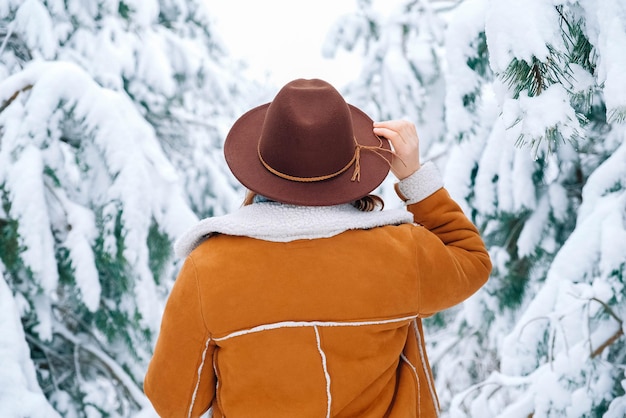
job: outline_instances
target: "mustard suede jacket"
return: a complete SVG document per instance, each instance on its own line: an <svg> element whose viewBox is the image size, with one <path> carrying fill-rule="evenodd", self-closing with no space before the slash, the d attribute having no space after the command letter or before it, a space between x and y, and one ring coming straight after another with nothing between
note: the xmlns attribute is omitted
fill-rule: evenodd
<svg viewBox="0 0 626 418"><path fill-rule="evenodd" d="M434 166L427 165L400 184L400 194L408 199L407 210L361 212L349 205L333 207L301 207L262 202L242 208L238 213L205 220L178 243L178 251L187 256L166 305L158 341L144 383L144 391L161 417L198 417L212 407L213 417L402 417L436 417L440 410L425 346L420 318L450 307L466 299L485 283L491 270L490 260L477 230L443 188Z"/></svg>

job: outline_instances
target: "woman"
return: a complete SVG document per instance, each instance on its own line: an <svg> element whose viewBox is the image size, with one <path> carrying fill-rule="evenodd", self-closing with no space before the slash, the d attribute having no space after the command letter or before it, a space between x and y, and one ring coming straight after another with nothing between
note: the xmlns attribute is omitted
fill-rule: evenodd
<svg viewBox="0 0 626 418"><path fill-rule="evenodd" d="M178 241L176 251L186 258L166 306L158 342L143 387L158 413L164 417L198 417L212 406L213 417L437 417L438 402L425 349L420 318L455 305L471 295L486 282L492 265L477 230L444 190L437 169L430 163L420 165L418 139L414 126L407 121L374 122L360 110L346 103L337 91L325 81L299 79L286 84L271 103L252 109L236 121L225 141L225 159L236 178L253 193L246 206L227 216L205 219ZM409 210L371 210L382 201L367 195L380 185L390 169L399 180L395 188Z"/></svg>

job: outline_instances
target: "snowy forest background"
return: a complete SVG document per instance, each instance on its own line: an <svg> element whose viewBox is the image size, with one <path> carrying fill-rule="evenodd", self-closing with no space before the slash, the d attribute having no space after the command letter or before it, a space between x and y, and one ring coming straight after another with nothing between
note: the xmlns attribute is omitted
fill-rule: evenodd
<svg viewBox="0 0 626 418"><path fill-rule="evenodd" d="M350 102L366 110L374 119L407 118L417 123L424 160L433 160L442 169L447 187L482 231L495 266L489 283L466 303L426 320L430 356L445 417L624 417L626 413L626 290L626 3L621 0L405 0L388 15L377 14L369 0L356 0L354 12L338 18L321 49L329 59L344 50L362 56L362 69L347 86L336 86ZM1 0L0 5L0 416L9 418L44 417L155 417L142 391L142 381L159 326L160 314L180 264L171 251L173 241L199 218L222 214L239 206L243 195L223 163L222 142L231 123L248 108L271 99L279 88L245 79L240 62L229 56L214 30L211 8L201 0ZM388 178L379 191L390 208L397 204Z"/></svg>

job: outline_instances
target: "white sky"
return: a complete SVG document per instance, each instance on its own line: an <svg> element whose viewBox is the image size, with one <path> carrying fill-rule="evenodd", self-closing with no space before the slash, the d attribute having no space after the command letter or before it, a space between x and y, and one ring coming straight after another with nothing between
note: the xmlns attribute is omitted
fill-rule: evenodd
<svg viewBox="0 0 626 418"><path fill-rule="evenodd" d="M333 59L323 59L321 51L323 42L331 26L339 16L357 10L356 0L317 0L313 1L281 0L207 0L214 19L216 29L226 47L234 58L240 58L248 63L252 77L281 86L296 78L322 78L338 88L357 77L359 69L359 59L356 54L340 53Z"/></svg>

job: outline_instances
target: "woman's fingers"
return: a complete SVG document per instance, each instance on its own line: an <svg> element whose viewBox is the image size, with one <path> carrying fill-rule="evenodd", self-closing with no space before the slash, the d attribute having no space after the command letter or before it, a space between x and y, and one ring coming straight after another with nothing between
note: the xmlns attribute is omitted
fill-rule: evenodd
<svg viewBox="0 0 626 418"><path fill-rule="evenodd" d="M390 120L392 121L374 122L374 133L389 140L394 151L394 158L392 162L391 171L397 178L401 180L411 175L421 167L419 156L419 138L414 124L408 121L402 120Z"/></svg>
<svg viewBox="0 0 626 418"><path fill-rule="evenodd" d="M417 141L418 137L414 123L404 120L390 120L392 121L376 122L374 124L374 128L384 129L390 132L392 131L398 134L402 140L413 140Z"/></svg>
<svg viewBox="0 0 626 418"><path fill-rule="evenodd" d="M404 146L405 141L400 135L397 131L395 131L385 128L374 128L374 133L379 136L385 138L390 141L393 149L395 150Z"/></svg>

